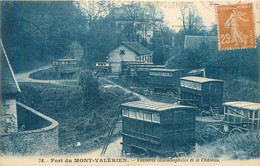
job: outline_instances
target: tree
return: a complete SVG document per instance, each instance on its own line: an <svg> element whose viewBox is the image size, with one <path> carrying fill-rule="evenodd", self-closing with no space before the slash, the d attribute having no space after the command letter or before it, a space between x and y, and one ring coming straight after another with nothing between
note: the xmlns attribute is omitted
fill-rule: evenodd
<svg viewBox="0 0 260 166"><path fill-rule="evenodd" d="M182 19L183 28L185 32L185 35L195 35L200 33L203 29L204 28L202 19L199 15L199 13L195 6L191 5L184 3L186 4L181 5L180 8Z"/></svg>
<svg viewBox="0 0 260 166"><path fill-rule="evenodd" d="M91 29L96 20L98 20L100 17L105 16L108 10L106 1L98 0L82 0L80 1L76 1L75 4L82 12L85 16L87 20L88 28Z"/></svg>
<svg viewBox="0 0 260 166"><path fill-rule="evenodd" d="M79 85L82 89L83 97L82 102L83 100L84 107L89 109L90 110L96 107L99 103L101 98L99 84L98 80L94 77L90 71L84 71L80 73L79 80Z"/></svg>

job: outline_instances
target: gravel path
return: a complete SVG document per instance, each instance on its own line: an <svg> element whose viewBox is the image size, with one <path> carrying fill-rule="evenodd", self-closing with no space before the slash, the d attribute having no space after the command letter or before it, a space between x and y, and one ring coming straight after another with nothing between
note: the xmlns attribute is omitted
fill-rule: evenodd
<svg viewBox="0 0 260 166"><path fill-rule="evenodd" d="M49 69L51 68L51 65L47 65L49 66L44 66L33 70L28 72L20 73L15 75L18 82L29 82L44 83L48 83L58 85L70 87L79 87L75 85L69 85L65 83L68 83L75 82L75 84L77 84L77 80L40 80L34 79L29 77L30 74L35 72L37 71Z"/></svg>

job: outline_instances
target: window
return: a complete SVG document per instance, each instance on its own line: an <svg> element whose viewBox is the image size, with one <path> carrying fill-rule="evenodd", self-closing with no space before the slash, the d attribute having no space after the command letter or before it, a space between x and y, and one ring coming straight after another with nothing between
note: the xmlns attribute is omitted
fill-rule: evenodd
<svg viewBox="0 0 260 166"><path fill-rule="evenodd" d="M125 109L123 109L123 116L125 117L129 117L129 111Z"/></svg>
<svg viewBox="0 0 260 166"><path fill-rule="evenodd" d="M144 113L144 120L147 121L151 121L152 119L152 114L150 113Z"/></svg>
<svg viewBox="0 0 260 166"><path fill-rule="evenodd" d="M136 111L129 111L129 117L132 118L136 118Z"/></svg>
<svg viewBox="0 0 260 166"><path fill-rule="evenodd" d="M7 105L4 105L5 110L6 110L10 109L10 105L9 104L5 104Z"/></svg>
<svg viewBox="0 0 260 166"><path fill-rule="evenodd" d="M181 80L180 82L180 86L184 87L185 85L185 81Z"/></svg>
<svg viewBox="0 0 260 166"><path fill-rule="evenodd" d="M188 87L192 89L193 85L192 87L192 82L188 82Z"/></svg>
<svg viewBox="0 0 260 166"><path fill-rule="evenodd" d="M152 115L153 120L152 118L153 122L160 123L160 114L155 113L153 114Z"/></svg>
<svg viewBox="0 0 260 166"><path fill-rule="evenodd" d="M123 49L120 50L120 55L125 55L125 50Z"/></svg>
<svg viewBox="0 0 260 166"><path fill-rule="evenodd" d="M197 84L197 90L201 90L201 84Z"/></svg>
<svg viewBox="0 0 260 166"><path fill-rule="evenodd" d="M143 112L137 112L137 119L142 120L143 120Z"/></svg>

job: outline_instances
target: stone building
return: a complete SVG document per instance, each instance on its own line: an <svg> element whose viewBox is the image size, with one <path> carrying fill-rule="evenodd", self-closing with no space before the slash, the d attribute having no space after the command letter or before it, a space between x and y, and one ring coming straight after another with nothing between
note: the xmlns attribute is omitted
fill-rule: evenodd
<svg viewBox="0 0 260 166"><path fill-rule="evenodd" d="M154 33L159 32L160 32L160 28L163 21L163 16L162 12L158 9L150 5L151 6L139 7L139 8L133 5L124 5L124 7L113 8L111 12L110 11L110 16L115 25L116 31L121 34L122 39L128 40L132 39L126 36L130 34L128 33L133 33L133 32L140 37L137 41L141 42L141 38L147 41L147 43L151 43L150 39L153 37Z"/></svg>

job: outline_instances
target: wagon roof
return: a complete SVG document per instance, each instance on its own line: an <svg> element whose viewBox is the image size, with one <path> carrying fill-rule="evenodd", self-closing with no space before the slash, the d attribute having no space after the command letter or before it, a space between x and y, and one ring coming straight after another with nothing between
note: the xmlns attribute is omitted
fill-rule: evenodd
<svg viewBox="0 0 260 166"><path fill-rule="evenodd" d="M182 69L171 69L157 68L153 68L155 69L150 69L150 71L164 71L173 72L181 70Z"/></svg>
<svg viewBox="0 0 260 166"><path fill-rule="evenodd" d="M202 77L192 76L188 76L186 77L182 77L179 79L185 80L197 82L201 83L208 82L223 82L223 80L208 78Z"/></svg>
<svg viewBox="0 0 260 166"><path fill-rule="evenodd" d="M54 61L78 61L78 59L54 59Z"/></svg>
<svg viewBox="0 0 260 166"><path fill-rule="evenodd" d="M194 107L181 105L173 104L164 103L160 102L146 101L133 101L135 102L130 102L121 104L121 106L125 106L127 107L143 109L157 111L163 111L171 109L180 108L196 108Z"/></svg>
<svg viewBox="0 0 260 166"><path fill-rule="evenodd" d="M260 109L260 103L257 103L245 101L236 101L232 102L227 102L223 104L223 105L235 107L243 108L243 109L256 110Z"/></svg>

